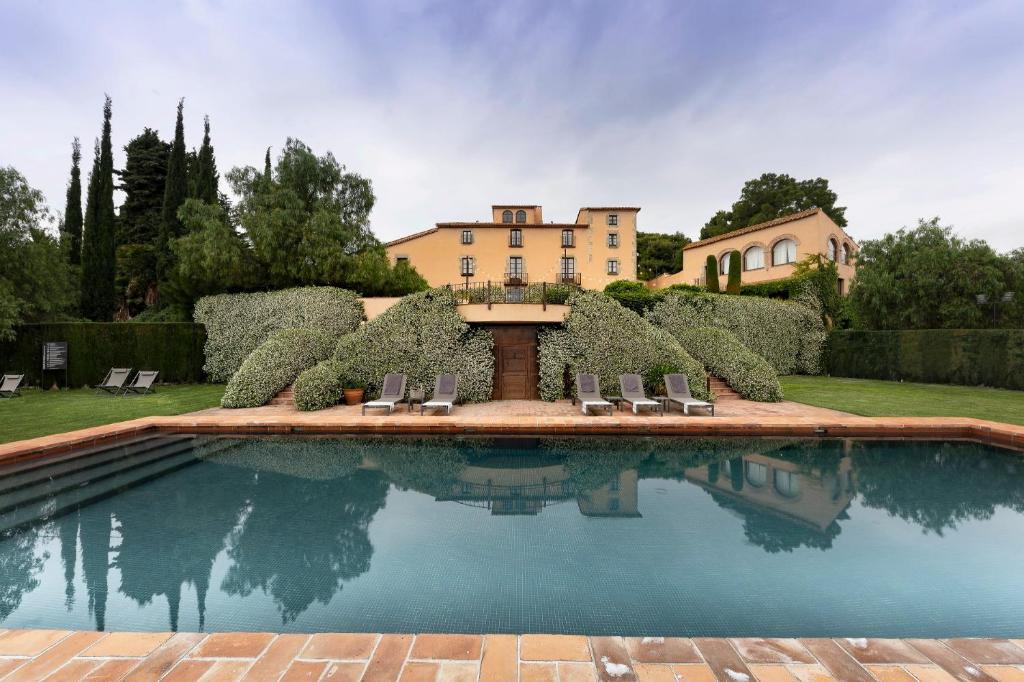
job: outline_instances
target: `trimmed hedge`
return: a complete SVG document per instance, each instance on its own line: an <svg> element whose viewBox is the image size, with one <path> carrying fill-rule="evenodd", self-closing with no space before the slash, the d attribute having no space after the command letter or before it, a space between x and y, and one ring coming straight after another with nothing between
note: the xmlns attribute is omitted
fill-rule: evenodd
<svg viewBox="0 0 1024 682"><path fill-rule="evenodd" d="M207 334L205 370L213 381L227 381L238 369L246 358L275 331L293 328L318 329L337 337L350 333L360 326L364 310L355 293L342 289L327 287L303 287L270 292L225 294L200 298L195 307L195 321L205 325Z"/></svg>
<svg viewBox="0 0 1024 682"><path fill-rule="evenodd" d="M677 294L667 296L648 313L647 318L654 324L667 330L677 337L682 330L697 327L714 327L730 331L748 348L768 361L779 374L819 374L825 338L820 306L813 295L804 293L796 301L786 301L753 297L705 294Z"/></svg>
<svg viewBox="0 0 1024 682"><path fill-rule="evenodd" d="M343 374L346 369L345 363L334 359L328 359L302 372L295 382L293 387L295 403L298 410L303 411L311 411L325 409L340 402L343 387Z"/></svg>
<svg viewBox="0 0 1024 682"><path fill-rule="evenodd" d="M1024 329L932 329L926 330L833 331L828 337L827 369L831 375L848 377L986 386L1024 390Z"/></svg>
<svg viewBox="0 0 1024 682"><path fill-rule="evenodd" d="M33 324L18 326L16 340L0 343L0 371L7 373L25 373L27 385L39 385L42 377L42 346L44 342L64 341L68 343L68 381L72 387L94 385L102 380L112 366L160 371L159 381L170 383L198 383L203 381L203 347L206 337L203 326L191 323L112 323L70 322ZM46 376L47 388L55 379L62 385L64 381L63 371L47 371Z"/></svg>
<svg viewBox="0 0 1024 682"><path fill-rule="evenodd" d="M646 376L658 368L670 368L686 374L694 397L708 400L707 377L699 362L689 355L669 333L652 325L638 314L624 307L608 296L595 292L581 292L571 296L568 302L571 308L563 327L542 330L539 335L539 390L542 399L551 401L567 397L566 375L573 383L576 372L586 372L598 374L602 393L619 394L619 375L626 373L637 373Z"/></svg>
<svg viewBox="0 0 1024 682"><path fill-rule="evenodd" d="M226 408L256 407L268 403L275 395L293 382L300 373L330 356L336 339L326 331L309 329L285 329L273 333L270 338L248 356L227 384L221 405Z"/></svg>
<svg viewBox="0 0 1024 682"><path fill-rule="evenodd" d="M745 399L763 402L776 402L782 400L783 392L776 372L766 360L744 346L732 333L722 329L706 327L680 329L675 336L682 347L705 366L712 374L723 379Z"/></svg>
<svg viewBox="0 0 1024 682"><path fill-rule="evenodd" d="M439 374L452 373L459 376L458 394L460 402L483 402L491 399L494 367L492 335L484 330L474 330L458 315L455 295L449 290L442 288L407 296L355 332L341 338L333 357L341 365L318 366L303 373L295 387L296 404L302 409L319 409L331 405L328 401L339 378L335 373L360 380L365 386L368 396L377 396L385 375L390 372L406 373L409 388L422 386L430 393Z"/></svg>

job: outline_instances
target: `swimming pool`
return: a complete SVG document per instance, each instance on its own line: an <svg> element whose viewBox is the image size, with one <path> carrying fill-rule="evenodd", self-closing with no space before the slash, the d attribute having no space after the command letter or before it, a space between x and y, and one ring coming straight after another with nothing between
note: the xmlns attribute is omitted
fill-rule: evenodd
<svg viewBox="0 0 1024 682"><path fill-rule="evenodd" d="M587 633L661 636L865 636L888 637L1021 636L1024 632L1024 462L1020 455L973 443L904 441L557 437L517 438L236 438L164 434L0 469L0 627L136 630Z"/></svg>

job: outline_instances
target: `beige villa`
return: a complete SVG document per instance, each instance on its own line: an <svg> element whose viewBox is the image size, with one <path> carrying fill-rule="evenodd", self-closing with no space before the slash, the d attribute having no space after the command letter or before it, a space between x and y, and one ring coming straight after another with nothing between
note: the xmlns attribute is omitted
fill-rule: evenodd
<svg viewBox="0 0 1024 682"><path fill-rule="evenodd" d="M614 280L636 278L636 255L637 207L585 207L580 209L573 223L544 222L541 205L493 205L489 221L437 223L433 228L391 241L385 245L390 260L395 263L405 261L412 265L432 287L450 284L483 283L515 285L546 282L571 282L588 289L601 289Z"/></svg>
<svg viewBox="0 0 1024 682"><path fill-rule="evenodd" d="M648 282L649 287L657 289L676 284L705 285L705 266L708 255L714 256L717 260L720 287L724 290L728 278L730 254L736 250L741 254L742 283L757 283L787 278L793 274L796 263L813 254L819 254L836 263L838 268L840 293L846 294L854 274L853 259L858 247L855 241L822 210L816 208L803 211L689 244L683 248L683 268L680 272L662 275Z"/></svg>

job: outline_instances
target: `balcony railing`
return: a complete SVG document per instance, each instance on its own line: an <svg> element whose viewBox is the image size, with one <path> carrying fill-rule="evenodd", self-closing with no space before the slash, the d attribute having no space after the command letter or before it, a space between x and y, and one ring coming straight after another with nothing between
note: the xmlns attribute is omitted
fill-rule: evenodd
<svg viewBox="0 0 1024 682"><path fill-rule="evenodd" d="M523 286L528 284L528 277L525 272L517 271L505 272L505 280L504 282L505 286Z"/></svg>
<svg viewBox="0 0 1024 682"><path fill-rule="evenodd" d="M505 284L500 281L472 282L446 285L448 289L454 293L458 304L485 304L489 307L494 304L539 304L545 307L549 304L564 304L570 295L580 288L578 275L574 281L527 283L525 273L521 284Z"/></svg>
<svg viewBox="0 0 1024 682"><path fill-rule="evenodd" d="M572 285L577 287L581 287L581 273L561 272L558 276L557 282L561 284Z"/></svg>

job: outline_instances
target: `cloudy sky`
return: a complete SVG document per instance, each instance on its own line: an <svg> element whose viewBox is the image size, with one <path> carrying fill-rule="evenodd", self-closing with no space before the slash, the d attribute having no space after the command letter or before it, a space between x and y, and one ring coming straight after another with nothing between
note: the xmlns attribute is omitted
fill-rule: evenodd
<svg viewBox="0 0 1024 682"><path fill-rule="evenodd" d="M265 148L297 136L318 151L331 150L349 169L371 177L378 199L372 227L383 240L423 229L436 221L488 219L490 203L540 203L548 220L572 220L581 205L639 205L641 230L697 232L710 215L735 201L743 181L767 171L828 178L847 210L851 234L863 240L937 214L964 235L986 239L1002 250L1024 245L1024 221L1018 209L1024 186L1024 9L1022 1L676 1L368 2L209 0L138 2L0 0L0 164L16 166L60 210L67 179L71 138L80 136L88 159L100 127L103 93L113 96L116 163L123 163L123 145L147 125L171 137L176 100L186 97L186 143L199 146L202 116L209 113L219 168L260 163Z"/></svg>

